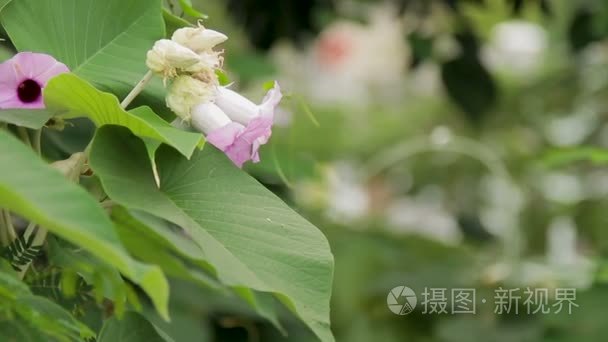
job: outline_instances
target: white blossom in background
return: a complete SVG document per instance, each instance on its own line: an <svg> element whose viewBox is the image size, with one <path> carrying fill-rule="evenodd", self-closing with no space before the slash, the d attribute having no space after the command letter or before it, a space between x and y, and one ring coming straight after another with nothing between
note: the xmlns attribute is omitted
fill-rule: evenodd
<svg viewBox="0 0 608 342"><path fill-rule="evenodd" d="M492 30L490 39L486 46L482 49L482 58L486 65L492 70L510 73L521 76L525 76L539 68L543 62L543 58L548 46L548 40L547 33L544 28L537 24L520 20L512 20L497 24Z"/></svg>
<svg viewBox="0 0 608 342"><path fill-rule="evenodd" d="M581 144L597 127L599 120L596 109L589 107L578 109L574 114L563 117L552 118L543 126L547 140L552 144L556 146L573 146Z"/></svg>
<svg viewBox="0 0 608 342"><path fill-rule="evenodd" d="M584 185L586 197L600 200L604 198L608 197L608 171L601 169L596 170L592 170L588 174L584 176Z"/></svg>
<svg viewBox="0 0 608 342"><path fill-rule="evenodd" d="M290 47L284 44L277 45L272 53L285 79L303 87L297 90L305 94L318 104L337 104L352 107L365 106L379 97L399 97L401 93L399 88L411 57L409 47L406 41L403 18L396 16L393 7L381 6L370 12L368 25L346 20L332 22L319 36L306 53L300 54Z"/></svg>
<svg viewBox="0 0 608 342"><path fill-rule="evenodd" d="M486 229L493 234L504 239L509 234L513 234L512 229L519 229L519 217L525 205L525 197L520 188L507 179L494 175L488 175L483 178L480 184L480 197L484 200L480 210L480 219Z"/></svg>
<svg viewBox="0 0 608 342"><path fill-rule="evenodd" d="M580 60L581 76L579 79L584 90L585 90L589 93L600 91L608 85L608 77L606 77L608 73L608 40L602 40L604 41L595 42L590 44L582 51Z"/></svg>
<svg viewBox="0 0 608 342"><path fill-rule="evenodd" d="M449 245L458 245L462 240L462 233L459 228L456 218L448 211L440 205L431 201L407 197L396 199L386 210L387 222L387 229L398 234L414 234Z"/></svg>
<svg viewBox="0 0 608 342"><path fill-rule="evenodd" d="M577 227L573 219L570 217L556 217L550 224L547 233L547 263L554 270L555 276L561 283L566 283L572 286L583 288L589 287L593 281L595 265L592 260L581 254L578 249Z"/></svg>
<svg viewBox="0 0 608 342"><path fill-rule="evenodd" d="M440 96L440 92L442 89L442 84L440 75L441 73L440 67L437 63L426 61L410 72L409 76L407 79L408 89L412 94L420 96Z"/></svg>
<svg viewBox="0 0 608 342"><path fill-rule="evenodd" d="M327 173L327 206L326 213L329 218L337 222L350 222L355 221L364 217L369 213L370 207L370 198L365 185L361 182L361 178L354 165L347 162L338 162Z"/></svg>
<svg viewBox="0 0 608 342"><path fill-rule="evenodd" d="M585 194L582 182L581 181L578 176L568 173L560 171L556 171L540 176L541 178L538 184L540 185L540 189L546 199L559 203L566 204L574 204L579 202L585 198Z"/></svg>

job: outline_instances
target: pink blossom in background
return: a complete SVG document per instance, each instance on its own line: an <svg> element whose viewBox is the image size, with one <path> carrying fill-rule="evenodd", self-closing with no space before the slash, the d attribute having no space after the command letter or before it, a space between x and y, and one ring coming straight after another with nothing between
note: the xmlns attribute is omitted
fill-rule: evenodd
<svg viewBox="0 0 608 342"><path fill-rule="evenodd" d="M0 64L0 109L19 108L45 108L42 93L48 81L53 77L59 74L69 72L68 67L51 56L46 54L27 52L22 52L17 54L10 59Z"/></svg>

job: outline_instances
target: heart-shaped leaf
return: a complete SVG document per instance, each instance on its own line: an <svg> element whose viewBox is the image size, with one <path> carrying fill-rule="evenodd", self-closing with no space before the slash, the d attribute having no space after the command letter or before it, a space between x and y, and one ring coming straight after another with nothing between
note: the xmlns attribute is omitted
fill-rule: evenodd
<svg viewBox="0 0 608 342"><path fill-rule="evenodd" d="M68 66L71 71L91 82L98 88L111 92L120 97L125 96L137 83L147 71L145 63L146 53L152 46L156 40L163 38L165 33L160 0L106 0L102 1L90 0L21 0L8 3L0 14L0 21L17 49L21 51L43 52L51 55ZM151 101L161 102L163 91L161 82L157 79L146 90Z"/></svg>
<svg viewBox="0 0 608 342"><path fill-rule="evenodd" d="M190 161L163 145L157 152L156 162L160 178L160 189L156 186L144 144L124 129L107 126L98 130L91 149L90 164L100 179L108 195L117 203L158 216L183 228L185 235L190 237L204 252L199 261L213 272L222 283L235 288L241 287L272 293L303 320L322 341L334 341L329 327L329 302L333 270L333 260L327 241L320 231L296 213L254 179L236 167L219 151L211 147L195 152Z"/></svg>
<svg viewBox="0 0 608 342"><path fill-rule="evenodd" d="M29 219L57 235L87 250L101 260L116 268L146 291L162 315L167 316L168 298L168 283L159 267L142 264L132 259L123 248L110 220L98 203L84 189L69 181L60 173L43 162L35 153L5 131L0 131L0 203L0 207L8 209Z"/></svg>
<svg viewBox="0 0 608 342"><path fill-rule="evenodd" d="M52 79L47 86L44 93L46 103L48 110L60 113L65 117L69 118L87 116L98 126L109 125L119 125L127 128L137 136L154 139L172 146L185 156L189 157L197 146L201 147L204 142L203 134L183 131L173 127L154 113L150 108L141 107L128 112L121 108L117 98L111 94L102 92L96 89L92 85L72 74L63 74Z"/></svg>

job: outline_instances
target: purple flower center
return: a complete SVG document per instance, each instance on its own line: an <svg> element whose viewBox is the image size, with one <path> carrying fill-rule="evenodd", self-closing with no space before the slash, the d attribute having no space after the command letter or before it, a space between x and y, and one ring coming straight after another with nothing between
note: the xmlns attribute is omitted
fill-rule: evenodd
<svg viewBox="0 0 608 342"><path fill-rule="evenodd" d="M41 86L36 81L31 79L24 80L18 87L17 92L18 98L25 103L31 103L37 101L41 94Z"/></svg>

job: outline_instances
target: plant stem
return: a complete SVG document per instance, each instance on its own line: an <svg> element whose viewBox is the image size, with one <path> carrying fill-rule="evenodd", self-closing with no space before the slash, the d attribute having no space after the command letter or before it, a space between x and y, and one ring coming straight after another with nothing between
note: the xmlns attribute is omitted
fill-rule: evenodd
<svg viewBox="0 0 608 342"><path fill-rule="evenodd" d="M6 224L5 226L4 220L0 220L0 246L5 246L9 244L8 242L7 229Z"/></svg>
<svg viewBox="0 0 608 342"><path fill-rule="evenodd" d="M27 128L19 126L17 126L17 129L19 136L23 142L27 144L29 146L31 146L31 142Z"/></svg>
<svg viewBox="0 0 608 342"><path fill-rule="evenodd" d="M16 234L13 226L11 217L10 212L6 209L1 209L2 224L4 228L3 230L4 236L7 240L5 243L9 244L16 238Z"/></svg>
<svg viewBox="0 0 608 342"><path fill-rule="evenodd" d="M40 154L41 156L41 142L42 128L39 129L34 131L32 146L39 156Z"/></svg>
<svg viewBox="0 0 608 342"><path fill-rule="evenodd" d="M150 69L143 77L131 91L120 104L123 109L124 109L133 101L135 97L141 93L145 87L153 77L153 73Z"/></svg>

